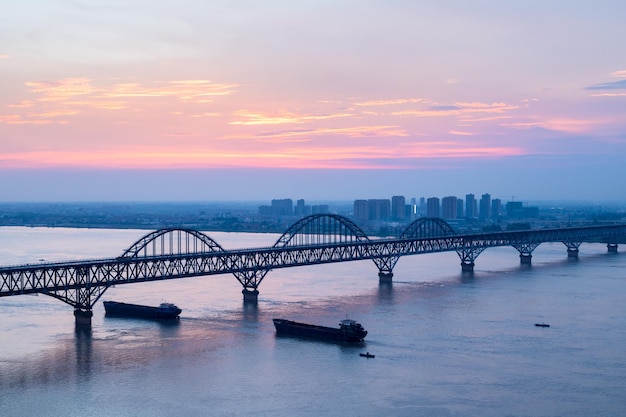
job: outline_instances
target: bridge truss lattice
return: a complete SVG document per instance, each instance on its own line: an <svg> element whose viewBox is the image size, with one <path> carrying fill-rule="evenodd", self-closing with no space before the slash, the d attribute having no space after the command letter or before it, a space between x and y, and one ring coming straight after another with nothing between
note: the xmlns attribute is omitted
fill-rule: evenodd
<svg viewBox="0 0 626 417"><path fill-rule="evenodd" d="M464 268L471 269L477 256L488 247L513 246L520 252L520 257L529 255L542 242L563 242L568 249L568 253L576 251L582 242L602 242L614 248L620 243L626 242L626 225L589 226L585 227L458 235L448 224L439 219L421 219L411 224L400 237L371 239L355 224L348 219L338 215L314 215L303 218L290 227L271 248L225 250L215 241L201 232L185 229L163 229L148 234L133 244L118 257L98 260L32 264L0 268L0 296L40 293L54 297L80 310L89 311L111 285L231 273L242 284L245 298L246 292L258 292L259 285L270 270L290 267L371 259L379 269L379 276L387 274L391 276L398 259L403 256L448 251L456 251Z"/></svg>

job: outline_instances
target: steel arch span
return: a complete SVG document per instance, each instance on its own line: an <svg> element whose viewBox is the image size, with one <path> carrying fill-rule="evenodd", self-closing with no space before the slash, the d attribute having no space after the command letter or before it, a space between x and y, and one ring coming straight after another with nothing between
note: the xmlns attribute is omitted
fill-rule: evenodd
<svg viewBox="0 0 626 417"><path fill-rule="evenodd" d="M287 229L275 243L272 247L277 248L324 245L341 244L370 241L368 237L362 229L352 221L342 216L334 214L313 214L305 217L299 220ZM258 293L257 289L260 284L270 269L263 269L261 270L249 271L240 273L237 278L244 287L244 298L247 293ZM243 276L243 281L239 278Z"/></svg>
<svg viewBox="0 0 626 417"><path fill-rule="evenodd" d="M427 217L423 217L412 222L403 232L400 236L400 239L418 239L433 238L454 236L458 234L450 225L441 218ZM373 259L379 270L379 278L383 281L390 281L393 276L393 269L399 260L399 256L392 255Z"/></svg>
<svg viewBox="0 0 626 417"><path fill-rule="evenodd" d="M224 250L218 243L208 236L198 231L180 228L167 228L152 232L139 239L120 255L117 260L130 260L142 258L186 255L196 253L223 252ZM54 291L44 293L75 307L77 314L81 314L85 310L89 311L107 290L110 285L87 285L77 288L70 288L66 284L64 287ZM102 271L98 268L88 266L75 269L72 281L97 282L103 280ZM119 274L114 264L105 269L106 274L115 280Z"/></svg>
<svg viewBox="0 0 626 417"><path fill-rule="evenodd" d="M138 240L125 251L120 258L134 258L156 256L169 256L197 254L216 252L224 252L223 247L212 238L201 232L192 229L176 228L168 228L155 231L146 235ZM232 272L236 279L246 288L246 283L249 279L250 272Z"/></svg>
<svg viewBox="0 0 626 417"><path fill-rule="evenodd" d="M425 217L414 221L408 226L401 235L400 238L422 238L455 236L457 233L447 222L440 218Z"/></svg>
<svg viewBox="0 0 626 417"><path fill-rule="evenodd" d="M288 228L273 246L279 247L326 244L360 242L369 240L368 236L364 233L362 229L350 220L342 216L333 214L314 214L301 219Z"/></svg>
<svg viewBox="0 0 626 417"><path fill-rule="evenodd" d="M139 239L128 248L121 256L121 258L130 258L154 256L179 255L194 253L202 253L220 251L225 251L218 243L208 236L196 230L179 228L167 228L152 232Z"/></svg>

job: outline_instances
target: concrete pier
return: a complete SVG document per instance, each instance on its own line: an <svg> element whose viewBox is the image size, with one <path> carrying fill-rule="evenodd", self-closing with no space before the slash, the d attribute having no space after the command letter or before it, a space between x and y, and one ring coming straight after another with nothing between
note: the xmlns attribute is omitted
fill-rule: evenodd
<svg viewBox="0 0 626 417"><path fill-rule="evenodd" d="M258 297L259 291L255 289L251 290L244 288L242 291L244 303L255 304L259 303L258 302Z"/></svg>
<svg viewBox="0 0 626 417"><path fill-rule="evenodd" d="M474 271L474 266L475 266L474 262L462 262L461 264L462 272L469 272L473 273Z"/></svg>
<svg viewBox="0 0 626 417"><path fill-rule="evenodd" d="M392 282L393 274L392 272L379 272L378 276L379 278L379 283L388 283Z"/></svg>
<svg viewBox="0 0 626 417"><path fill-rule="evenodd" d="M531 265L532 261L532 255L530 254L521 254L519 255L520 259L520 264L525 265Z"/></svg>
<svg viewBox="0 0 626 417"><path fill-rule="evenodd" d="M85 328L91 328L92 318L93 314L91 310L74 309L75 322L76 326L79 326Z"/></svg>
<svg viewBox="0 0 626 417"><path fill-rule="evenodd" d="M568 258L578 258L579 250L577 249L572 249L568 248L567 250Z"/></svg>
<svg viewBox="0 0 626 417"><path fill-rule="evenodd" d="M607 244L607 249L609 253L617 253L618 251L618 244Z"/></svg>

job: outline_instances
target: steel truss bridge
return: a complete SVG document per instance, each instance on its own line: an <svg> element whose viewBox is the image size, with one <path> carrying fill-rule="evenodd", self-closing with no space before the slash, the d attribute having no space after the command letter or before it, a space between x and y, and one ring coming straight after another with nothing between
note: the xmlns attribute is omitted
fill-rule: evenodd
<svg viewBox="0 0 626 417"><path fill-rule="evenodd" d="M244 302L257 302L259 285L271 269L371 259L378 269L380 282L391 282L395 265L402 256L449 251L457 251L463 272L473 272L475 259L489 247L511 246L519 250L521 263L530 264L533 250L545 242L561 242L566 246L569 257L577 257L581 243L606 243L609 252L617 252L618 244L626 242L626 224L470 234L458 234L444 220L433 218L422 218L410 224L398 238L371 239L354 223L345 217L329 214L319 214L306 217L293 224L272 247L226 250L207 235L195 230L171 228L154 231L139 239L118 257L92 260L31 264L0 267L0 297L41 293L58 299L74 307L76 323L90 325L93 306L111 285L232 273L243 287Z"/></svg>

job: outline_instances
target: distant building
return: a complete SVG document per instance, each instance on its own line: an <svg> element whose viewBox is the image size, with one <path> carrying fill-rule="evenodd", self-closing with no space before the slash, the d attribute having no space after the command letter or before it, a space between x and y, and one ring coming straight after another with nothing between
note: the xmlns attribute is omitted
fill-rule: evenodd
<svg viewBox="0 0 626 417"><path fill-rule="evenodd" d="M515 201L511 201L506 203L506 214L508 218L514 218L519 219L524 217L524 211L522 202Z"/></svg>
<svg viewBox="0 0 626 417"><path fill-rule="evenodd" d="M368 199L369 220L386 220L390 218L391 212L391 203L389 199Z"/></svg>
<svg viewBox="0 0 626 417"><path fill-rule="evenodd" d="M513 202L507 202L506 207L506 214L508 218L514 219L535 218L539 217L539 207L524 207L522 202Z"/></svg>
<svg viewBox="0 0 626 417"><path fill-rule="evenodd" d="M426 201L425 197L420 197L419 210L418 212L421 217L422 215L422 217L427 215L427 208Z"/></svg>
<svg viewBox="0 0 626 417"><path fill-rule="evenodd" d="M271 203L272 211L272 215L277 216L293 216L293 203L292 199L274 199Z"/></svg>
<svg viewBox="0 0 626 417"><path fill-rule="evenodd" d="M457 218L463 218L464 216L464 200L459 198L457 198Z"/></svg>
<svg viewBox="0 0 626 417"><path fill-rule="evenodd" d="M485 220L490 218L491 217L490 213L491 209L491 198L490 194L486 193L481 196L479 212L479 217L481 220Z"/></svg>
<svg viewBox="0 0 626 417"><path fill-rule="evenodd" d="M502 204L500 199L493 199L491 205L491 219L495 221L496 220L500 218L502 214Z"/></svg>
<svg viewBox="0 0 626 417"><path fill-rule="evenodd" d="M442 199L441 202L442 217L445 219L457 219L457 197L453 196L447 196Z"/></svg>
<svg viewBox="0 0 626 417"><path fill-rule="evenodd" d="M427 217L440 217L440 199L436 197L431 197L426 200L427 212Z"/></svg>
<svg viewBox="0 0 626 417"><path fill-rule="evenodd" d="M465 200L465 207L466 205L465 213L465 217L470 218L475 218L476 216L476 202L474 194L467 194Z"/></svg>
<svg viewBox="0 0 626 417"><path fill-rule="evenodd" d="M416 219L418 215L418 210L417 201L415 197L414 196L411 200L410 204L407 208L408 212L407 213L407 218L411 220L411 221Z"/></svg>
<svg viewBox="0 0 626 417"><path fill-rule="evenodd" d="M321 205L312 205L311 208L311 214L321 214L330 213L330 210L328 205L324 204L319 204Z"/></svg>
<svg viewBox="0 0 626 417"><path fill-rule="evenodd" d="M296 201L296 205L294 208L294 215L299 216L306 216L312 213L310 207L305 204L305 200L304 199L300 199Z"/></svg>
<svg viewBox="0 0 626 417"><path fill-rule="evenodd" d="M354 201L353 212L353 216L356 221L361 222L365 222L369 220L369 205L367 200L361 199Z"/></svg>
<svg viewBox="0 0 626 417"><path fill-rule="evenodd" d="M391 200L391 217L395 220L404 220L406 217L406 204L404 196L393 196Z"/></svg>

